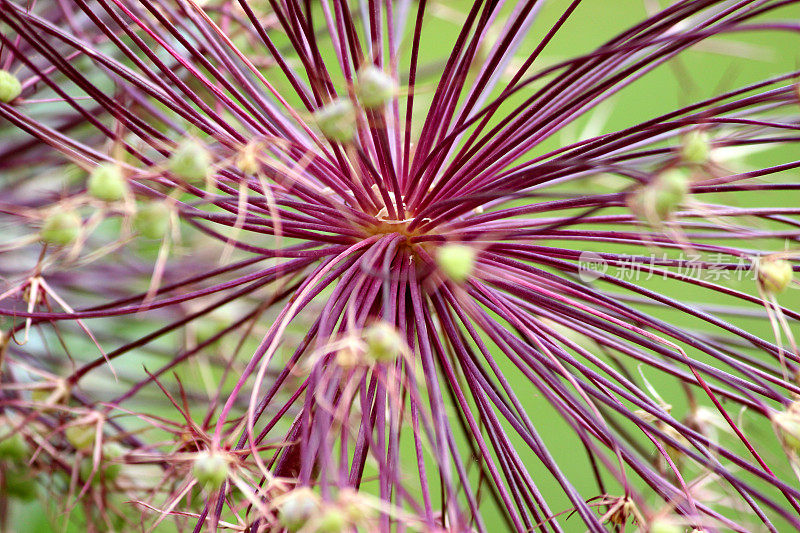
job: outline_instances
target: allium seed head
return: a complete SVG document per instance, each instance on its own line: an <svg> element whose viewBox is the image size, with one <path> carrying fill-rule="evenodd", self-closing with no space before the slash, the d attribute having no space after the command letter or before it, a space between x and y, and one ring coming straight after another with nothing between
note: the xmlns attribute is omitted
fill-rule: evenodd
<svg viewBox="0 0 800 533"><path fill-rule="evenodd" d="M456 243L448 243L439 247L436 252L436 259L438 267L446 277L457 283L462 283L468 279L473 273L477 252L473 247Z"/></svg>
<svg viewBox="0 0 800 533"><path fill-rule="evenodd" d="M217 489L228 477L230 468L228 460L222 452L213 452L205 450L197 453L193 461L192 468L192 474L199 484L210 489Z"/></svg>
<svg viewBox="0 0 800 533"><path fill-rule="evenodd" d="M186 139L177 146L169 158L168 167L170 171L178 177L190 183L195 183L204 181L211 171L211 165L212 161L210 152L198 141L193 139Z"/></svg>
<svg viewBox="0 0 800 533"><path fill-rule="evenodd" d="M699 165L705 164L709 161L711 153L711 147L708 134L702 130L696 129L690 131L684 136L681 148L681 156L683 160L688 163Z"/></svg>
<svg viewBox="0 0 800 533"><path fill-rule="evenodd" d="M403 341L395 327L388 323L380 321L373 324L366 328L363 332L363 338L367 348L366 357L378 363L388 363L393 362L399 358L403 352Z"/></svg>
<svg viewBox="0 0 800 533"><path fill-rule="evenodd" d="M283 496L278 510L279 514L279 520L282 526L292 533L298 532L314 517L318 516L321 506L320 498L310 489L306 487L302 487L293 490L287 493Z"/></svg>
<svg viewBox="0 0 800 533"><path fill-rule="evenodd" d="M133 225L135 230L142 236L148 239L156 240L164 238L169 230L170 220L170 211L166 204L162 202L151 202L139 205L133 219Z"/></svg>

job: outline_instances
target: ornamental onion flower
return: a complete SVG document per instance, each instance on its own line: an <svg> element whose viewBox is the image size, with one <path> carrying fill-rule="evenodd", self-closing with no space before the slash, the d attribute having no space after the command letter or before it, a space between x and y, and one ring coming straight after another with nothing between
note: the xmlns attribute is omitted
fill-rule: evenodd
<svg viewBox="0 0 800 533"><path fill-rule="evenodd" d="M315 2L232 0L0 0L0 351L0 435L6 439L0 499L29 500L64 522L95 531L348 531L356 527L371 531L787 531L800 529L796 400L800 395L800 356L793 333L800 317L792 291L800 238L797 69L749 80L759 56L774 47L778 64L793 69L798 27L784 0L689 0L645 3L649 13L613 35L618 7L601 0L554 1L330 0ZM698 54L736 53L736 69L695 84ZM556 43L581 15L591 19L591 47L578 51ZM114 185L86 181L92 169L113 170ZM682 89L677 107L659 80L671 79ZM700 66L714 71L724 60L705 54ZM645 98L625 98L640 86Z"/></svg>

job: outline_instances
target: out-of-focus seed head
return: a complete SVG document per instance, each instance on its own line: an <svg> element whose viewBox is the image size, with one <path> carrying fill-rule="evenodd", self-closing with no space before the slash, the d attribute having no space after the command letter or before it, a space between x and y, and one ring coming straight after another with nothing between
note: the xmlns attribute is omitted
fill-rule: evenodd
<svg viewBox="0 0 800 533"><path fill-rule="evenodd" d="M163 239L167 233L169 229L170 210L163 202L154 202L140 205L133 219L133 225L135 230L142 236L148 239Z"/></svg>
<svg viewBox="0 0 800 533"><path fill-rule="evenodd" d="M104 163L97 166L90 175L87 186L87 190L90 195L102 201L111 202L122 200L127 193L128 187L127 183L121 169L118 165L111 163Z"/></svg>
<svg viewBox="0 0 800 533"><path fill-rule="evenodd" d="M369 109L380 108L392 99L397 93L397 86L393 79L385 72L373 64L369 64L361 69L358 73L355 89L357 97L362 106Z"/></svg>
<svg viewBox="0 0 800 533"><path fill-rule="evenodd" d="M30 453L30 449L27 443L20 433L15 433L0 440L0 460L22 461L29 457Z"/></svg>
<svg viewBox="0 0 800 533"><path fill-rule="evenodd" d="M628 198L628 205L632 212L639 218L652 224L657 224L669 218L672 213L685 201L689 190L689 178L684 172L678 169L670 169L661 173L650 183L634 191Z"/></svg>
<svg viewBox="0 0 800 533"><path fill-rule="evenodd" d="M201 451L195 457L192 467L192 473L196 480L202 485L210 489L216 489L226 480L229 474L229 463L226 457L221 452Z"/></svg>
<svg viewBox="0 0 800 533"><path fill-rule="evenodd" d="M683 139L681 150L681 159L687 163L699 165L706 164L710 160L711 152L711 145L709 141L709 137L706 132L696 129L687 133Z"/></svg>
<svg viewBox="0 0 800 533"><path fill-rule="evenodd" d="M311 518L317 515L320 509L320 499L312 490L306 487L301 487L288 492L283 498L278 511L279 520L282 526L292 533L296 532L303 528Z"/></svg>
<svg viewBox="0 0 800 533"><path fill-rule="evenodd" d="M170 157L168 165L169 170L178 177L188 182L193 183L199 182L205 180L210 173L212 160L209 151L198 141L191 139L187 139L180 143Z"/></svg>
<svg viewBox="0 0 800 533"><path fill-rule="evenodd" d="M83 451L87 451L92 449L94 445L96 434L96 428L94 425L80 424L67 427L64 432L66 439L76 450Z"/></svg>
<svg viewBox="0 0 800 533"><path fill-rule="evenodd" d="M756 270L758 275L758 280L762 287L768 292L772 294L778 294L784 292L790 284L793 278L793 268L789 261L782 259L768 259L760 261L756 266Z"/></svg>
<svg viewBox="0 0 800 533"><path fill-rule="evenodd" d="M366 328L363 333L363 338L367 347L367 358L378 363L387 363L392 362L402 355L404 341L395 327L389 323L381 321L373 324Z"/></svg>
<svg viewBox="0 0 800 533"><path fill-rule="evenodd" d="M22 93L22 87L18 78L13 74L5 70L0 70L0 102L9 103L16 99Z"/></svg>
<svg viewBox="0 0 800 533"><path fill-rule="evenodd" d="M82 221L79 215L73 211L57 211L48 216L45 220L40 232L40 237L42 241L48 244L56 246L66 246L74 242L78 237L80 233L82 225Z"/></svg>
<svg viewBox="0 0 800 533"><path fill-rule="evenodd" d="M314 112L314 119L318 127L322 133L328 140L343 143L351 141L355 134L355 129L356 119L355 110L350 100L346 98L337 98Z"/></svg>
<svg viewBox="0 0 800 533"><path fill-rule="evenodd" d="M439 268L446 277L457 283L462 283L468 279L472 273L474 269L477 252L474 248L466 245L454 243L449 243L443 245L437 249L436 256L436 261Z"/></svg>

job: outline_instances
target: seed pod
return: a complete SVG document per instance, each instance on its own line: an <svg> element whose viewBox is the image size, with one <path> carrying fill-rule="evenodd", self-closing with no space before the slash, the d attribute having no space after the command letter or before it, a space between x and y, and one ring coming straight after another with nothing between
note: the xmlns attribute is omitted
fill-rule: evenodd
<svg viewBox="0 0 800 533"><path fill-rule="evenodd" d="M394 81L389 75L371 63L361 69L358 73L355 89L356 94L359 101L363 107L368 109L379 108L392 99L397 93L397 87Z"/></svg>
<svg viewBox="0 0 800 533"><path fill-rule="evenodd" d="M66 439L76 450L83 451L87 451L93 448L96 436L96 427L93 425L80 424L67 427L64 432Z"/></svg>
<svg viewBox="0 0 800 533"><path fill-rule="evenodd" d="M9 103L16 99L22 93L22 87L18 78L11 73L5 70L0 70L0 102Z"/></svg>
<svg viewBox="0 0 800 533"><path fill-rule="evenodd" d="M197 182L205 180L210 171L211 163L211 155L202 144L197 141L191 139L187 139L179 144L170 157L168 168L172 173L188 182Z"/></svg>
<svg viewBox="0 0 800 533"><path fill-rule="evenodd" d="M227 479L229 472L229 465L227 459L223 454L218 452L203 451L197 454L192 467L192 473L197 481L202 485L210 489L216 489Z"/></svg>
<svg viewBox="0 0 800 533"><path fill-rule="evenodd" d="M127 183L119 166L112 163L104 163L97 166L90 175L88 182L87 190L90 195L100 200L111 202L122 200L125 196L127 192Z"/></svg>
<svg viewBox="0 0 800 533"><path fill-rule="evenodd" d="M20 433L15 433L4 438L0 442L0 460L22 461L28 458L30 454L30 450L27 443Z"/></svg>
<svg viewBox="0 0 800 533"><path fill-rule="evenodd" d="M40 238L45 243L57 246L65 246L74 242L79 236L82 225L82 221L79 215L73 211L59 211L52 214L46 218L40 232Z"/></svg>
<svg viewBox="0 0 800 533"><path fill-rule="evenodd" d="M772 294L778 294L784 292L790 284L793 278L793 269L790 262L782 259L767 259L759 262L756 267L759 282L766 291Z"/></svg>
<svg viewBox="0 0 800 533"><path fill-rule="evenodd" d="M105 479L112 481L116 479L121 471L122 467L121 463L109 462L117 459L125 454L125 450L123 446L116 442L106 442L102 448L102 456L104 461L103 468L103 472Z"/></svg>
<svg viewBox="0 0 800 533"><path fill-rule="evenodd" d="M477 253L475 249L469 246L453 243L449 243L438 248L436 255L436 259L438 267L444 273L446 277L458 283L462 283L468 279L473 272Z"/></svg>
<svg viewBox="0 0 800 533"><path fill-rule="evenodd" d="M390 324L382 321L373 324L364 330L363 335L363 339L367 346L367 358L378 363L387 363L395 361L402 353L403 342L396 328Z"/></svg>
<svg viewBox="0 0 800 533"><path fill-rule="evenodd" d="M667 219L686 199L689 189L689 180L685 173L677 169L670 169L660 174L655 180L633 192L628 198L628 205L632 212L639 218L652 224L657 224Z"/></svg>
<svg viewBox="0 0 800 533"><path fill-rule="evenodd" d="M683 533L685 528L672 522L657 519L650 523L647 529L648 533Z"/></svg>
<svg viewBox="0 0 800 533"><path fill-rule="evenodd" d="M280 523L290 532L295 533L304 527L312 517L319 513L320 505L319 497L310 489L306 487L302 487L293 490L286 494L279 508L278 514Z"/></svg>
<svg viewBox="0 0 800 533"><path fill-rule="evenodd" d="M800 417L795 413L791 411L777 413L773 415L772 420L775 424L784 443L788 447L796 451L800 451Z"/></svg>
<svg viewBox="0 0 800 533"><path fill-rule="evenodd" d="M316 526L315 531L317 533L340 533L347 530L350 525L346 513L335 507L329 507L315 522Z"/></svg>
<svg viewBox="0 0 800 533"><path fill-rule="evenodd" d="M22 501L32 501L38 496L38 485L37 480L33 477L24 469L9 469L4 472L4 494Z"/></svg>
<svg viewBox="0 0 800 533"><path fill-rule="evenodd" d="M356 115L352 104L348 98L338 98L315 111L313 116L319 129L328 140L341 143L346 143L353 139L355 132Z"/></svg>
<svg viewBox="0 0 800 533"><path fill-rule="evenodd" d="M710 158L711 147L707 133L700 130L692 130L684 136L681 151L681 157L685 162L698 165L707 164Z"/></svg>
<svg viewBox="0 0 800 533"><path fill-rule="evenodd" d="M163 202L155 202L146 204L140 205L133 219L133 225L136 231L142 236L148 239L163 239L167 233L169 228L170 210Z"/></svg>

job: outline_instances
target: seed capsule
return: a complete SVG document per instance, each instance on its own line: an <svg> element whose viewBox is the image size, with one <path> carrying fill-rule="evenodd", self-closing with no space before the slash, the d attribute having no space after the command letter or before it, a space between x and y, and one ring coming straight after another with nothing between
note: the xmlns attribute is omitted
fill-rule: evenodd
<svg viewBox="0 0 800 533"><path fill-rule="evenodd" d="M336 142L345 143L353 139L355 132L356 115L352 104L348 98L338 98L314 112L314 118L318 127L322 133L328 140Z"/></svg>
<svg viewBox="0 0 800 533"><path fill-rule="evenodd" d="M167 233L169 228L170 210L164 203L157 202L140 205L133 219L133 226L140 235L148 239L162 239Z"/></svg>
<svg viewBox="0 0 800 533"><path fill-rule="evenodd" d="M80 424L82 425L76 425L66 428L64 433L67 441L77 450L84 451L90 450L93 448L96 436L96 427L92 425Z"/></svg>
<svg viewBox="0 0 800 533"><path fill-rule="evenodd" d="M403 340L395 327L385 322L377 322L364 330L363 335L363 339L367 346L367 358L379 363L386 363L395 361L402 353Z"/></svg>
<svg viewBox="0 0 800 533"><path fill-rule="evenodd" d="M791 411L781 412L776 414L772 417L772 421L776 424L778 430L786 446L796 451L800 451L800 417Z"/></svg>
<svg viewBox="0 0 800 533"><path fill-rule="evenodd" d="M460 244L450 243L439 247L436 254L436 260L440 270L450 279L458 283L462 283L468 279L473 272L477 253L475 249L469 246Z"/></svg>
<svg viewBox="0 0 800 533"><path fill-rule="evenodd" d="M122 467L121 463L109 462L117 459L125 454L125 450L122 445L116 442L108 442L103 445L102 450L103 458L105 462L103 471L105 479L112 481L116 479L121 471Z"/></svg>
<svg viewBox="0 0 800 533"><path fill-rule="evenodd" d="M82 225L82 221L79 215L73 211L60 211L52 214L46 218L40 232L40 238L45 243L57 246L65 246L74 242L79 236Z"/></svg>
<svg viewBox="0 0 800 533"><path fill-rule="evenodd" d="M205 180L210 171L211 163L211 156L204 146L197 141L189 139L179 144L169 159L169 170L177 176L189 182L197 182Z"/></svg>
<svg viewBox="0 0 800 533"><path fill-rule="evenodd" d="M0 460L21 461L27 459L30 453L29 446L20 433L15 433L0 440Z"/></svg>
<svg viewBox="0 0 800 533"><path fill-rule="evenodd" d="M371 64L364 67L358 72L357 81L355 89L358 100L364 108L379 108L392 99L397 93L397 87L394 81L389 75L379 68Z"/></svg>
<svg viewBox="0 0 800 533"><path fill-rule="evenodd" d="M347 516L343 511L335 507L331 507L324 512L316 522L315 533L340 533L348 529L349 523Z"/></svg>
<svg viewBox="0 0 800 533"><path fill-rule="evenodd" d="M196 480L202 485L208 488L216 489L227 479L229 472L229 467L228 462L222 453L214 453L207 451L203 451L197 454L192 467L192 472Z"/></svg>
<svg viewBox="0 0 800 533"><path fill-rule="evenodd" d="M759 262L757 269L758 279L762 287L768 292L772 294L778 294L784 292L790 284L793 278L793 269L790 262L782 259L770 259Z"/></svg>
<svg viewBox="0 0 800 533"><path fill-rule="evenodd" d="M302 487L294 490L286 494L284 499L280 506L278 515L280 523L290 532L295 533L304 527L310 519L318 513L320 508L320 504L319 497L310 489L306 487Z"/></svg>
<svg viewBox="0 0 800 533"><path fill-rule="evenodd" d="M122 200L125 196L127 191L127 183L119 166L112 163L103 163L94 169L89 178L88 183L87 190L90 195L100 200L111 202Z"/></svg>
<svg viewBox="0 0 800 533"><path fill-rule="evenodd" d="M640 219L655 224L667 219L686 199L689 189L689 180L685 173L677 169L671 169L662 173L652 182L634 191L628 198L628 205L632 212Z"/></svg>
<svg viewBox="0 0 800 533"><path fill-rule="evenodd" d="M5 70L0 70L0 102L9 103L16 99L22 93L22 87L18 78L11 73Z"/></svg>
<svg viewBox="0 0 800 533"><path fill-rule="evenodd" d="M708 163L711 153L711 147L707 133L699 130L692 130L684 137L681 149L681 157L685 162L693 164L700 165Z"/></svg>

